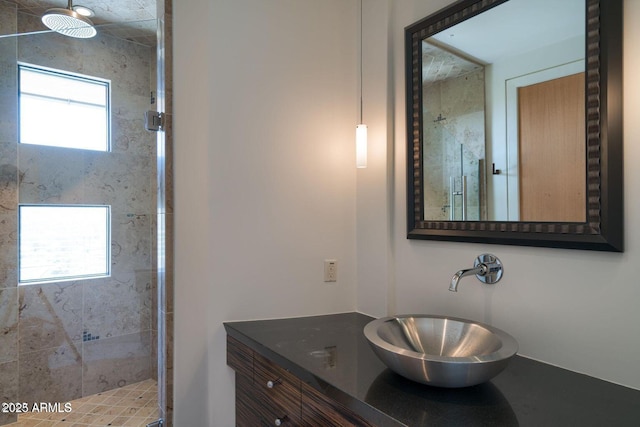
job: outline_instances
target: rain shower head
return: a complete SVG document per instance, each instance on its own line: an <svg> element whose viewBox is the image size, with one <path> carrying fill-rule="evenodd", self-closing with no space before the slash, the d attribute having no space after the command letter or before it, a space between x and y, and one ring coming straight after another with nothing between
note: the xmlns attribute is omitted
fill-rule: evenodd
<svg viewBox="0 0 640 427"><path fill-rule="evenodd" d="M41 19L44 25L54 31L64 35L76 38L90 38L96 36L96 31L91 20L73 10L72 4L72 0L69 0L67 9L61 8L54 8L47 10Z"/></svg>

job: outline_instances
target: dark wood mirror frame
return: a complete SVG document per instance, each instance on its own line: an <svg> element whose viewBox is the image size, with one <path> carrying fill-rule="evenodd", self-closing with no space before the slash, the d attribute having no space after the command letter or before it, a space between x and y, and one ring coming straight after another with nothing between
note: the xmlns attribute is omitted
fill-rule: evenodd
<svg viewBox="0 0 640 427"><path fill-rule="evenodd" d="M422 113L421 40L501 4L508 0L461 0L405 28L406 89L407 101L407 200L408 238L468 242L623 252L623 219L622 62L622 0L586 0L586 44L585 48L586 76L586 135L587 157L586 186L587 190L586 223L562 222L424 221L423 164Z"/></svg>

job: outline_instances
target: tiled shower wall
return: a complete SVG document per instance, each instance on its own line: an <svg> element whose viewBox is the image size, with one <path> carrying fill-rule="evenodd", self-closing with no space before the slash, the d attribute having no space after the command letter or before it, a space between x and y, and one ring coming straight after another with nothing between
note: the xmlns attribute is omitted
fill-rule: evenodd
<svg viewBox="0 0 640 427"><path fill-rule="evenodd" d="M132 43L104 35L88 40L77 40L55 34L40 34L0 39L0 399L6 402L63 402L152 377L156 372L153 328L156 291L156 255L154 243L157 226L156 135L144 131L143 112L150 109L150 91L155 89L155 48ZM17 286L17 207L19 203L92 204L107 204L112 206L112 275L108 278ZM111 80L112 119L112 151L108 153L30 145L17 144L17 90L16 61L99 77ZM0 0L0 27L5 34L30 28L38 18L16 13L14 7ZM0 414L0 425L16 420L14 414Z"/></svg>

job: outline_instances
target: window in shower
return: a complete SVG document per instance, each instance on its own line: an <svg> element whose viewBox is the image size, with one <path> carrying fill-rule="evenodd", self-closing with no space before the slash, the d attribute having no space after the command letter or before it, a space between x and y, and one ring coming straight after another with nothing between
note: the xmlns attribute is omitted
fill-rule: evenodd
<svg viewBox="0 0 640 427"><path fill-rule="evenodd" d="M19 87L20 143L104 151L109 151L110 129L109 99L110 92L109 81L97 78L67 73L60 71L23 64L19 64Z"/></svg>
<svg viewBox="0 0 640 427"><path fill-rule="evenodd" d="M28 205L19 205L19 284L25 284L108 276L110 272L110 206L104 205Z"/></svg>

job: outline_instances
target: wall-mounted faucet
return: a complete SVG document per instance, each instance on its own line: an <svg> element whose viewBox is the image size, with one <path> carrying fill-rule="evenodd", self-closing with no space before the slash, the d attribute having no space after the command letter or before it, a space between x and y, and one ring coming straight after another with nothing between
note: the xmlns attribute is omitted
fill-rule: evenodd
<svg viewBox="0 0 640 427"><path fill-rule="evenodd" d="M453 276L448 291L457 292L459 280L463 277L475 274L479 281L488 284L493 284L497 282L501 279L503 272L503 267L501 261L495 256L491 254L482 254L477 257L474 263L474 267L469 269L464 269L459 271Z"/></svg>

